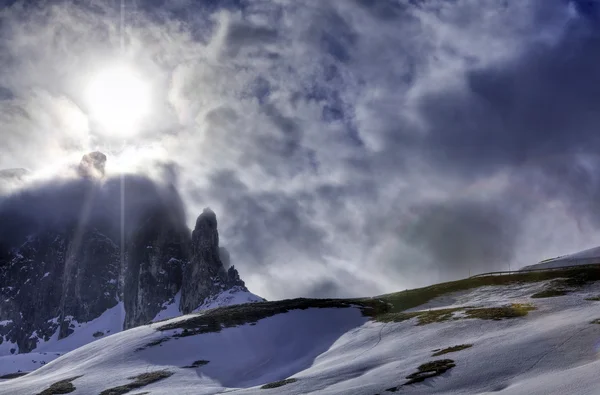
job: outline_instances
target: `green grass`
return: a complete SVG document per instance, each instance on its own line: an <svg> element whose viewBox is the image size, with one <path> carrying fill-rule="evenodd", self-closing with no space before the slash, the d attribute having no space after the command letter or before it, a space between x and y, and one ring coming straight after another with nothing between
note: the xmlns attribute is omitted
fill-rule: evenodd
<svg viewBox="0 0 600 395"><path fill-rule="evenodd" d="M130 380L134 380L133 382L128 384L108 389L101 392L100 395L122 395L134 390L156 382L170 377L173 373L165 370L161 370L152 372L140 374L140 375L127 378Z"/></svg>
<svg viewBox="0 0 600 395"><path fill-rule="evenodd" d="M401 390L402 386L406 386L421 382L429 378L441 375L450 369L456 366L453 360L447 359L440 360L435 360L421 365L417 368L417 372L411 374L405 377L408 381L403 384L399 386L388 388L384 391L391 392L397 392Z"/></svg>
<svg viewBox="0 0 600 395"><path fill-rule="evenodd" d="M421 382L429 378L437 376L442 374L452 368L456 366L453 360L447 359L437 360L433 361L423 364L418 367L418 371L407 376L406 375L407 382L402 385L411 385L415 383Z"/></svg>
<svg viewBox="0 0 600 395"><path fill-rule="evenodd" d="M567 278L559 278L551 281L548 288L536 293L531 296L533 298L547 298L552 297L563 296L567 294L571 291L584 285L588 282L591 281L590 276L581 273Z"/></svg>
<svg viewBox="0 0 600 395"><path fill-rule="evenodd" d="M531 298L547 298L561 296L566 295L568 292L566 290L558 289L548 289L541 291L531 295Z"/></svg>
<svg viewBox="0 0 600 395"><path fill-rule="evenodd" d="M461 309L445 309L423 312L405 312L405 310L416 307L444 294L472 289L484 286L496 286L554 280L556 286L575 286L600 280L600 265L596 267L587 267L541 272L516 272L510 275L478 277L443 283L422 288L393 293L370 298L344 299L295 299L221 307L193 315L188 319L175 322L167 322L156 329L163 331L181 329L174 337L183 337L220 331L225 328L247 324L252 325L265 318L297 309L320 308L346 308L354 306L360 308L364 315L380 322L398 322L418 317L418 325L424 325L435 322L442 322L453 318L451 313ZM493 319L511 318L526 315L532 308L519 308L514 306L510 307L467 310L467 315L472 318ZM139 349L157 345L170 338L158 340Z"/></svg>
<svg viewBox="0 0 600 395"><path fill-rule="evenodd" d="M0 379L12 379L16 378L21 377L29 373L30 372L14 372L16 373L5 374L7 375L0 376Z"/></svg>
<svg viewBox="0 0 600 395"><path fill-rule="evenodd" d="M145 350L145 349L150 347L161 346L161 344L165 342L170 340L170 338L168 337L162 337L145 345L145 346L135 349L135 351L140 351Z"/></svg>
<svg viewBox="0 0 600 395"><path fill-rule="evenodd" d="M470 318L476 318L488 320L498 320L514 318L526 316L530 311L535 310L535 307L529 304L511 304L511 305L499 307L483 308L469 309L465 310L465 314Z"/></svg>
<svg viewBox="0 0 600 395"><path fill-rule="evenodd" d="M280 387L298 381L298 380L294 378L290 378L288 379L283 380L275 382L274 382L261 386L261 389L271 389Z"/></svg>
<svg viewBox="0 0 600 395"><path fill-rule="evenodd" d="M441 350L435 350L433 351L437 351L432 354L432 356L438 356L443 355L449 353L456 352L469 348L473 346L472 344L461 344L463 345L458 345L449 347Z"/></svg>
<svg viewBox="0 0 600 395"><path fill-rule="evenodd" d="M590 322L592 324L600 324L600 318L596 319L595 319Z"/></svg>
<svg viewBox="0 0 600 395"><path fill-rule="evenodd" d="M53 384L48 388L37 394L38 395L54 395L67 394L75 391L76 387L71 382L82 376L76 376L63 380L59 381Z"/></svg>
<svg viewBox="0 0 600 395"><path fill-rule="evenodd" d="M475 318L493 320L499 320L507 318L512 318L521 317L527 315L529 311L535 310L535 306L528 304L512 304L507 306L486 308L475 308L465 307L409 312L387 313L376 316L374 319L380 322L402 322L417 317L418 319L417 326L446 321L453 319ZM453 313L457 311L464 311L466 317L457 318L453 318Z"/></svg>
<svg viewBox="0 0 600 395"><path fill-rule="evenodd" d="M454 312L464 310L465 306L460 308L453 308L430 310L426 310L413 312L409 312L387 313L376 316L374 320L381 322L401 322L417 317L418 321L417 326L425 325L437 322L443 322L452 319Z"/></svg>
<svg viewBox="0 0 600 395"><path fill-rule="evenodd" d="M600 280L600 266L594 267L573 268L562 270L558 270L539 272L517 272L509 275L478 277L443 283L421 288L388 294L376 297L378 299L390 304L392 306L388 312L400 312L423 304L434 298L448 293L467 290L485 286L493 286L523 283L530 283L550 280L555 279L560 279L560 283L555 284L558 286L579 286L588 282Z"/></svg>
<svg viewBox="0 0 600 395"><path fill-rule="evenodd" d="M359 300L325 299L306 299L302 298L270 302L262 302L224 307L210 310L192 316L188 319L169 323L156 328L162 331L179 329L183 330L174 337L183 337L212 332L218 332L225 328L255 323L264 318L298 309L319 308L345 308L356 306L361 309L364 315L373 316L389 310L389 306L377 299Z"/></svg>
<svg viewBox="0 0 600 395"><path fill-rule="evenodd" d="M596 296L594 297L590 297L585 299L585 300L592 301L600 301L600 296Z"/></svg>

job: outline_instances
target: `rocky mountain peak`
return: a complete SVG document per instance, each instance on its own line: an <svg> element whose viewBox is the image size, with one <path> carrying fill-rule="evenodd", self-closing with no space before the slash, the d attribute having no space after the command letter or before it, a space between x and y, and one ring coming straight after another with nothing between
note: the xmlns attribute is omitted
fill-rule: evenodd
<svg viewBox="0 0 600 395"><path fill-rule="evenodd" d="M105 173L105 167L107 159L106 155L99 151L96 151L85 154L81 160L78 169L79 174L84 177L99 178L104 177Z"/></svg>
<svg viewBox="0 0 600 395"><path fill-rule="evenodd" d="M15 194L0 196L0 346L0 352L25 353L36 349L42 342L76 335L79 327L100 318L108 311L124 311L118 323L124 329L144 324L169 314L188 313L200 308L262 299L248 292L236 269L230 265L230 256L219 243L216 214L208 208L201 213L192 232L186 225L183 205L176 189L168 189L142 176L128 176L122 180L109 178L91 188L88 178L103 175L106 156L98 152L85 154L79 167L82 177L65 183L49 183ZM123 182L127 189L123 221L114 208L119 202L119 188ZM86 218L80 218L81 207L86 207Z"/></svg>
<svg viewBox="0 0 600 395"><path fill-rule="evenodd" d="M231 266L228 271L221 259L224 250L219 247L219 239L216 214L209 208L205 208L197 219L195 228L192 234L192 256L185 268L183 277L185 281L182 287L180 310L184 313L188 313L192 311L212 295L233 287L238 287L243 290L247 290L236 269ZM226 258L229 260L229 253Z"/></svg>
<svg viewBox="0 0 600 395"><path fill-rule="evenodd" d="M195 229L192 233L192 240L194 248L194 251L207 250L211 250L218 247L219 239L217 228L217 221L216 214L209 208L204 208L202 214L199 215L196 221Z"/></svg>

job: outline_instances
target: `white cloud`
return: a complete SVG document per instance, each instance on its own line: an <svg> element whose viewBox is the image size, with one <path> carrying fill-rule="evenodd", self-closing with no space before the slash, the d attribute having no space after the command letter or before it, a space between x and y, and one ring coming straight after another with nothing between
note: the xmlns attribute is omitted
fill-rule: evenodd
<svg viewBox="0 0 600 395"><path fill-rule="evenodd" d="M439 261L444 251L434 251L423 218L439 221L436 212L494 233L478 240L477 228L453 235L454 224L443 224L449 240L483 242L494 256L477 267L494 269L525 255L528 261L546 256L542 245L524 245L504 237L505 245L498 249L489 241L504 234L505 226L527 238L533 232L551 233L539 218L553 213L540 208L530 217L523 214L531 201L513 193L513 186L521 177L518 161L507 160L496 166L466 150L475 160L465 165L456 157L470 140L456 131L469 125L483 133L505 133L504 129L477 116L478 108L504 110L473 89L473 72L510 69L534 49L557 47L574 19L572 7L540 1L383 1L306 2L284 0L223 3L222 8L185 1L155 10L149 6L127 15L124 36L120 33L118 8L60 3L46 8L15 6L2 12L2 22L8 26L1 37L0 86L11 91L15 98L0 101L3 146L0 150L0 167L28 167L37 171L50 163L97 148L109 154L108 169L118 163L127 168L145 167L150 159L175 161L181 169L179 184L191 219L209 204L218 213L222 238L251 289L268 298L303 294L372 294L465 275L456 263ZM123 58L138 68L152 86L152 109L139 135L125 140L100 134L88 122L83 88L93 74L112 62ZM523 228L501 217L527 219ZM460 258L461 250L478 258L477 251L461 248L452 251ZM572 238L564 248L579 247L582 243ZM464 169L470 167L491 169L482 174ZM577 220L557 214L570 225ZM513 208L503 198L517 199ZM478 212L466 214L470 203Z"/></svg>

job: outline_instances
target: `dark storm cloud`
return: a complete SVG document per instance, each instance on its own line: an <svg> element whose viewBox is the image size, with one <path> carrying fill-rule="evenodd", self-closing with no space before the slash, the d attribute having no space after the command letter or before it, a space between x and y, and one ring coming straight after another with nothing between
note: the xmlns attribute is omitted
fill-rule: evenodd
<svg viewBox="0 0 600 395"><path fill-rule="evenodd" d="M429 134L422 144L431 151L433 160L475 174L506 165L544 164L548 159L558 156L570 158L579 151L595 152L599 148L600 138L596 130L600 116L597 110L600 97L600 70L597 66L600 62L600 37L595 33L572 32L559 45L534 47L522 57L506 65L470 71L466 75L467 90L459 92L441 92L425 97L420 104L421 113L430 125Z"/></svg>
<svg viewBox="0 0 600 395"><path fill-rule="evenodd" d="M277 32L274 30L267 27L259 26L255 26L245 23L233 23L227 31L225 38L225 45L224 49L229 57L237 56L241 49L245 49L247 50L257 45L261 47L268 43L276 40L277 36Z"/></svg>
<svg viewBox="0 0 600 395"><path fill-rule="evenodd" d="M465 78L466 86L465 91L445 91L425 96L419 104L420 111L428 126L428 133L418 144L430 160L446 172L470 179L477 179L503 169L511 170L516 178L525 177L531 182L527 188L542 188L547 196L560 196L572 208L575 215L600 218L597 202L600 193L597 167L600 138L597 127L600 123L600 50L600 31L591 31L574 22L568 32L557 44L532 46L525 54L512 62L468 71ZM520 189L524 183L515 181Z"/></svg>
<svg viewBox="0 0 600 395"><path fill-rule="evenodd" d="M185 216L182 202L177 193L172 187L166 186L140 175L127 175L122 178L116 177L100 181L88 178L66 179L56 179L38 184L24 187L16 192L5 196L0 196L0 239L5 244L21 243L31 234L48 229L70 229L78 224L84 227L91 223L116 241L120 239L121 208L125 214L124 220L126 235L140 225L140 220L153 213L166 213L166 219L176 224L185 224ZM124 201L122 206L121 195L122 185Z"/></svg>
<svg viewBox="0 0 600 395"><path fill-rule="evenodd" d="M127 3L124 31L119 28L119 7L58 2L49 13L42 7L13 7L3 15L5 27L0 38L0 85L11 92L0 96L1 167L30 167L34 172L60 158L110 146L121 136L103 136L87 125L87 105L80 92L87 75L119 53L122 36L126 53L153 84L156 101L143 132L126 143L136 147L123 155L125 164L148 148L150 158L177 162L163 169L164 176L180 186L190 225L204 206L212 206L218 215L221 238L250 288L264 297L369 295L459 277L469 271L486 271L579 248L600 232L597 202L600 195L600 167L597 105L600 101L600 53L594 4L586 1L498 0L330 1L206 1L151 2ZM57 215L65 212L65 200L80 208L89 188L84 181L64 181L60 185L44 184L23 194L23 199ZM131 211L158 200L163 192L177 196L173 188L131 178ZM118 181L109 178L98 191L118 195ZM0 202L22 212L11 199ZM106 205L118 208L118 201L108 200Z"/></svg>
<svg viewBox="0 0 600 395"><path fill-rule="evenodd" d="M323 242L324 232L313 224L310 216L294 197L272 192L253 192L237 178L234 172L224 171L213 175L206 198L217 201L222 208L220 223L226 224L221 232L227 242L227 248L243 253L232 257L232 263L241 262L242 270L252 272L252 270L267 266L274 260L281 261L291 260L298 254L319 261L328 249Z"/></svg>
<svg viewBox="0 0 600 395"><path fill-rule="evenodd" d="M470 270L474 273L495 270L505 270L507 264L513 259L518 237L520 231L519 218L512 214L506 208L492 202L463 201L447 202L420 207L416 208L418 216L415 222L406 226L402 236L409 242L422 249L432 258L433 268L450 276L454 273L464 274Z"/></svg>

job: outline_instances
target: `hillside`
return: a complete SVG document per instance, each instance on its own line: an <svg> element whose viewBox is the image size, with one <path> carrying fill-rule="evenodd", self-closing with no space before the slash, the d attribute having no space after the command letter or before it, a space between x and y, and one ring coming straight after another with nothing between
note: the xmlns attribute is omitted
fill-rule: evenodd
<svg viewBox="0 0 600 395"><path fill-rule="evenodd" d="M575 253L544 260L536 264L523 267L521 270L543 269L582 265L599 264L600 262L600 247L595 247Z"/></svg>
<svg viewBox="0 0 600 395"><path fill-rule="evenodd" d="M264 300L247 289L225 247L219 244L217 215L207 207L197 218L193 229L188 228L181 199L175 188L140 175L124 175L122 179L104 176L105 154L93 152L82 157L76 177L52 180L20 189L12 194L0 197L0 375L32 371L66 353L91 342L127 329L205 309ZM121 203L119 189L122 182L128 193ZM123 203L123 217L114 211ZM11 170L8 174L22 174Z"/></svg>
<svg viewBox="0 0 600 395"><path fill-rule="evenodd" d="M85 394L215 394L234 391L240 394L382 394L395 392L417 394L479 394L492 392L503 394L545 394L592 393L600 384L596 371L600 368L596 347L600 332L600 267L574 270L516 274L510 276L474 278L367 299L339 300L301 299L223 307L134 328L90 343L61 357L28 375L0 383L0 394L47 394L62 393Z"/></svg>

